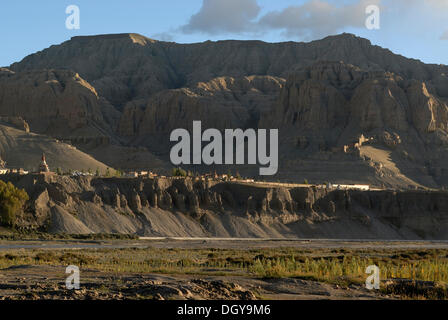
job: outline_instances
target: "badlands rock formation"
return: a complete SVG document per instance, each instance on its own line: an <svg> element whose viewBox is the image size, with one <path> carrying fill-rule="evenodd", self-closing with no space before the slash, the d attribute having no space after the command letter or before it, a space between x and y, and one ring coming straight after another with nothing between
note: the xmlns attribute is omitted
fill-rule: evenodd
<svg viewBox="0 0 448 320"><path fill-rule="evenodd" d="M118 116L114 109L106 100L99 97L95 89L76 73L66 70L40 70L19 73L9 72L0 72L0 115L5 116L21 116L25 118L33 132L51 135L58 135L67 139L73 136L104 136L108 137L111 133L108 120Z"/></svg>
<svg viewBox="0 0 448 320"><path fill-rule="evenodd" d="M0 116L21 116L29 125L31 131L69 140L79 148L110 166L122 169L156 167L163 171L169 170L169 134L175 128L190 128L192 120L202 120L204 128L279 128L281 141L279 171L277 176L270 178L296 181L362 183L401 188L443 187L448 185L448 66L430 65L398 55L351 34L343 34L308 43L266 43L258 41L225 41L184 44L155 41L136 34L78 37L36 53L0 71ZM249 166L235 169L244 175L256 175L257 169ZM185 168L200 171L216 170L226 172L230 168Z"/></svg>
<svg viewBox="0 0 448 320"><path fill-rule="evenodd" d="M369 239L448 239L448 195L444 192L408 191L399 192L389 191L372 191L368 192L320 189L312 187L285 188L272 185L254 185L224 182L194 181L190 179L131 179L30 175L8 177L18 187L25 188L30 196L25 213L19 217L19 227L26 229L35 229L52 232L79 233L105 232L110 233L130 233L146 236L241 237L310 238Z"/></svg>

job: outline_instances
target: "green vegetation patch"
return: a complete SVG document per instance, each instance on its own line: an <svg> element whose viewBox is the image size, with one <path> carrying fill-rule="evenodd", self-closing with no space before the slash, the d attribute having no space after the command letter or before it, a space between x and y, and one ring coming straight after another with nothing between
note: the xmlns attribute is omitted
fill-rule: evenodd
<svg viewBox="0 0 448 320"><path fill-rule="evenodd" d="M444 249L412 250L368 249L352 249L354 250L280 248L272 249L200 249L158 248L124 248L120 249L106 249L58 250L50 249L10 250L0 251L0 269L16 265L76 265L80 267L106 272L121 273L151 273L238 276L275 279L282 278L297 278L328 283L346 287L354 284L363 285L367 276L365 272L368 265L377 265L380 269L380 277L382 281L382 293L397 295L406 298L443 299L447 298L448 268L448 250Z"/></svg>
<svg viewBox="0 0 448 320"><path fill-rule="evenodd" d="M16 223L16 217L18 213L22 210L25 204L29 199L29 197L25 190L16 188L10 181L6 183L0 179L0 224L4 226L14 227Z"/></svg>

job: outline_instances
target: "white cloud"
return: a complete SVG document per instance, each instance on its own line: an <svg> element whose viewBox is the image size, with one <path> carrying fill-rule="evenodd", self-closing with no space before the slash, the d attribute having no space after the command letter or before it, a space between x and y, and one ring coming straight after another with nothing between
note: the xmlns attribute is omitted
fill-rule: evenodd
<svg viewBox="0 0 448 320"><path fill-rule="evenodd" d="M448 9L448 1L446 0L424 0L425 4L428 5L432 6L436 8L443 9Z"/></svg>
<svg viewBox="0 0 448 320"><path fill-rule="evenodd" d="M181 32L188 33L200 32L209 34L232 33L249 32L254 30L254 21L258 16L261 9L256 0L203 0L203 4L199 12L193 15L187 24L181 27Z"/></svg>
<svg viewBox="0 0 448 320"><path fill-rule="evenodd" d="M337 33L348 27L357 27L361 28L365 26L366 16L365 9L371 4L379 5L381 0L361 0L354 4L342 6L337 6L322 0L311 0L300 6L291 6L280 11L270 12L260 19L259 24L265 28L282 30L289 36L299 36L303 38L317 38L331 34Z"/></svg>
<svg viewBox="0 0 448 320"><path fill-rule="evenodd" d="M448 30L446 31L445 31L442 35L440 39L443 40L448 40Z"/></svg>
<svg viewBox="0 0 448 320"><path fill-rule="evenodd" d="M448 8L448 1L446 0L386 0L388 4L397 4L404 8L406 7L417 6L415 5L427 7L429 9L437 9Z"/></svg>
<svg viewBox="0 0 448 320"><path fill-rule="evenodd" d="M280 11L267 12L264 16L259 17L261 9L256 0L203 0L202 6L198 13L194 14L186 25L179 27L180 32L188 34L199 32L211 35L234 33L256 34L265 31L277 30L289 36L304 38L316 38L341 32L344 28L353 27L364 27L366 18L365 8L371 4L379 5L382 0L357 0L355 4L345 5L335 5L325 0L307 0L303 5L291 6Z"/></svg>
<svg viewBox="0 0 448 320"><path fill-rule="evenodd" d="M169 32L160 32L162 33L157 33L150 36L152 38L158 40L170 42L174 40L174 36Z"/></svg>

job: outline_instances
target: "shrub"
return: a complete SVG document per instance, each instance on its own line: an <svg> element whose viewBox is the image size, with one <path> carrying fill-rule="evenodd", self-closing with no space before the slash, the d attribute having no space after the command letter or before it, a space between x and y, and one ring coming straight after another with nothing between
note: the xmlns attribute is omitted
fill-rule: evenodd
<svg viewBox="0 0 448 320"><path fill-rule="evenodd" d="M25 190L16 188L11 182L6 183L0 180L0 222L2 225L14 227L16 219L16 215L23 207L25 203L29 198Z"/></svg>
<svg viewBox="0 0 448 320"><path fill-rule="evenodd" d="M115 176L117 177L121 177L125 174L124 173L121 169L117 169L115 172Z"/></svg>
<svg viewBox="0 0 448 320"><path fill-rule="evenodd" d="M185 177L187 176L187 172L184 170L180 168L174 168L172 171L172 176L177 177Z"/></svg>

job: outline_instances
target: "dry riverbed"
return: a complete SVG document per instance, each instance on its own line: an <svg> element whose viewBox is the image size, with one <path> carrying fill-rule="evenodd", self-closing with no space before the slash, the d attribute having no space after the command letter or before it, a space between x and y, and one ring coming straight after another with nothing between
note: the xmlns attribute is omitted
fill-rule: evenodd
<svg viewBox="0 0 448 320"><path fill-rule="evenodd" d="M444 242L382 242L315 240L271 240L225 239L213 240L209 239L183 240L179 239L117 240L76 240L63 239L47 241L0 241L0 299L240 299L244 300L265 299L446 299L448 278L448 244ZM366 266L377 264L382 272L380 290L369 290L365 289ZM80 290L68 290L64 282L69 274L65 273L67 265L77 265L80 270Z"/></svg>
<svg viewBox="0 0 448 320"><path fill-rule="evenodd" d="M120 274L87 269L81 271L81 282L80 290L67 290L65 286L65 266L21 265L3 269L0 274L0 299L64 299L119 299L156 299L160 300L169 299L214 299L237 300L278 299L364 299L393 298L393 296L380 294L368 290L359 285L355 285L345 288L339 286L307 280L289 278L281 279L261 279L236 276L177 275L149 274L144 273L138 274Z"/></svg>

